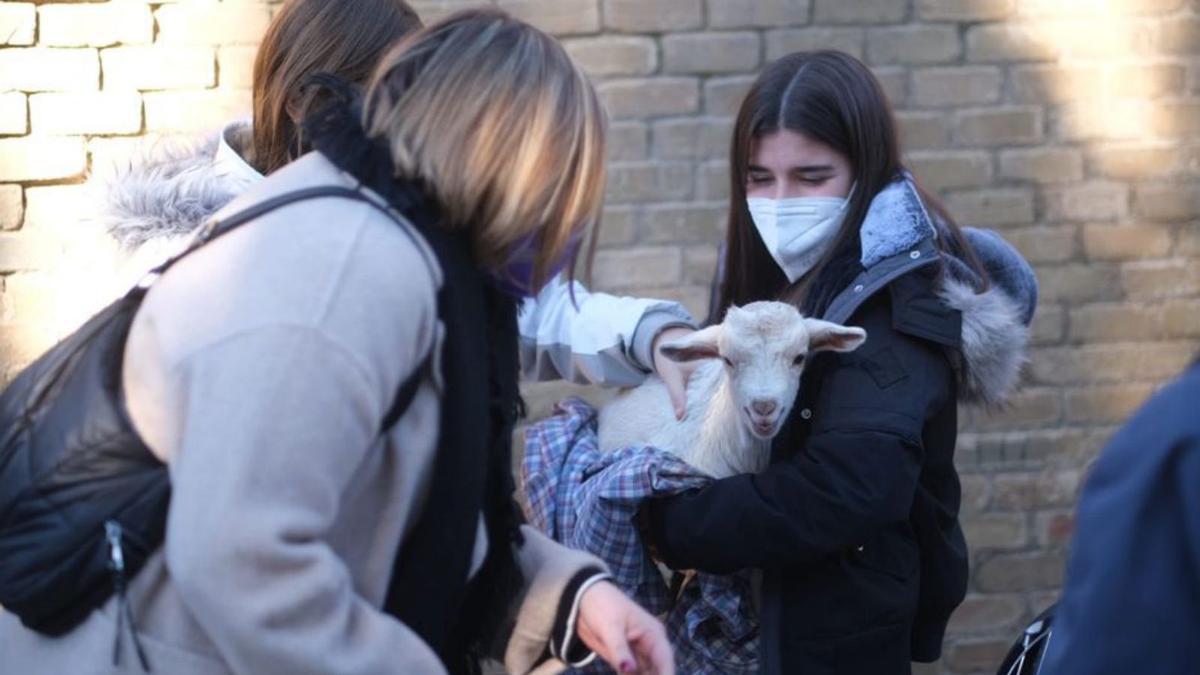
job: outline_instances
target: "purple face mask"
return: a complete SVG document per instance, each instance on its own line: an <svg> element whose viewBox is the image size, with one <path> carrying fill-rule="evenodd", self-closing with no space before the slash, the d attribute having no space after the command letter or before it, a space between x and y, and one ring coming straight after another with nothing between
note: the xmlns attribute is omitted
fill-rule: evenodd
<svg viewBox="0 0 1200 675"><path fill-rule="evenodd" d="M494 281L503 292L517 299L522 299L535 296L541 289L534 287L534 262L541 245L541 232L526 235L515 243L508 260L501 269L490 274ZM548 282L560 274L574 258L582 240L582 231L573 234L560 259L554 262L547 271L544 281Z"/></svg>

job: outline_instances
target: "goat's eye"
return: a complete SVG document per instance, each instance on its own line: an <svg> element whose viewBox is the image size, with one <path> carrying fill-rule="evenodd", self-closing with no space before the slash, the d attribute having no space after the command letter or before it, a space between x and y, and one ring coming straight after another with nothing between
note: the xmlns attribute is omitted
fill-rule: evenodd
<svg viewBox="0 0 1200 675"><path fill-rule="evenodd" d="M799 354L794 358L793 364L797 366L803 365L805 360L806 356L805 354Z"/></svg>
<svg viewBox="0 0 1200 675"><path fill-rule="evenodd" d="M728 357L722 356L722 359L726 366L733 368L733 364L732 362Z"/></svg>

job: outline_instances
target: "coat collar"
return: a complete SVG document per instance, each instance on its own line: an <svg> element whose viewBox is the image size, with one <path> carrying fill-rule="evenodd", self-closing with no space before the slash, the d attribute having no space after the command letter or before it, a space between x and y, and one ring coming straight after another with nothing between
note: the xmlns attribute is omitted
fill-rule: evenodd
<svg viewBox="0 0 1200 675"><path fill-rule="evenodd" d="M247 160L251 148L249 122L234 122L221 132L199 142L162 139L143 147L136 158L126 163L111 167L93 186L99 192L92 220L99 223L127 250L133 250L148 242L187 235L234 198L262 178Z"/></svg>
<svg viewBox="0 0 1200 675"><path fill-rule="evenodd" d="M847 320L864 302L896 279L913 271L938 262L942 256L935 244L937 235L933 222L919 197L911 175L905 172L901 177L884 188L872 199L860 230L862 272L833 300L824 316L826 320L841 323Z"/></svg>
<svg viewBox="0 0 1200 675"><path fill-rule="evenodd" d="M235 189L239 187L243 189L261 180L265 176L250 164L254 158L251 120L246 119L229 124L224 128L219 136L213 160L213 171L215 175L228 181Z"/></svg>
<svg viewBox="0 0 1200 675"><path fill-rule="evenodd" d="M905 171L902 176L885 187L872 199L860 230L862 246L860 261L863 267L869 270L888 258L917 249L925 239L936 239L937 231L919 195L911 174Z"/></svg>
<svg viewBox="0 0 1200 675"><path fill-rule="evenodd" d="M883 189L872 201L860 231L863 271L833 300L823 318L843 324L869 299L886 288L891 292L894 326L899 331L951 348L958 372L960 393L964 401L986 405L1002 404L1017 388L1027 356L1029 328L1037 301L1037 280L1027 262L995 233L967 228L963 231L989 274L991 286L980 293L981 280L966 263L942 252L936 244L942 226L933 220L922 203L911 175L907 173ZM936 273L925 268L940 264ZM914 282L916 275L929 281ZM911 275L925 269L929 274ZM896 283L904 277L909 283Z"/></svg>

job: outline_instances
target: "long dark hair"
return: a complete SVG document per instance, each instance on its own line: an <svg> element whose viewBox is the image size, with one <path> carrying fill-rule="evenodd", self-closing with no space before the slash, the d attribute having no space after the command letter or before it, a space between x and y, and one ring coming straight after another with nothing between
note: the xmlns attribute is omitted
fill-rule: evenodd
<svg viewBox="0 0 1200 675"><path fill-rule="evenodd" d="M330 73L356 84L365 85L377 62L396 41L421 27L420 17L405 0L291 0L284 4L269 26L258 51L253 71L253 166L264 174L271 173L296 158L301 129L287 108L295 106L298 120L304 120L311 111L312 99L304 90L307 79L315 73Z"/></svg>
<svg viewBox="0 0 1200 675"><path fill-rule="evenodd" d="M730 205L726 244L725 271L710 319L719 320L730 306L776 297L793 303L809 316L822 316L833 299L861 271L859 231L873 197L903 172L895 120L889 103L877 79L864 64L852 56L835 50L791 53L768 65L756 80L743 101L736 120L730 155ZM754 227L746 203L746 183L752 145L759 137L785 129L803 134L832 148L849 160L855 184L847 206L846 217L827 254L808 275L791 284L770 255ZM938 236L938 246L968 263L986 281L986 273L961 232L939 201L918 188L927 209L944 224L949 236Z"/></svg>

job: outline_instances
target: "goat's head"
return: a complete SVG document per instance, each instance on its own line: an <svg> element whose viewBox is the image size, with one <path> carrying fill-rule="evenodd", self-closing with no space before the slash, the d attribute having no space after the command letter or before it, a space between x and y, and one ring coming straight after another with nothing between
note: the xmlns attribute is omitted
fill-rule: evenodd
<svg viewBox="0 0 1200 675"><path fill-rule="evenodd" d="M825 351L847 352L859 348L867 338L864 329L804 317L791 305L780 302L756 302L740 307L730 307L722 323L695 332L681 339L662 345L661 352L673 360L722 359L730 385L729 391L748 429L755 437L765 440L775 437L795 399L806 358L814 352Z"/></svg>

